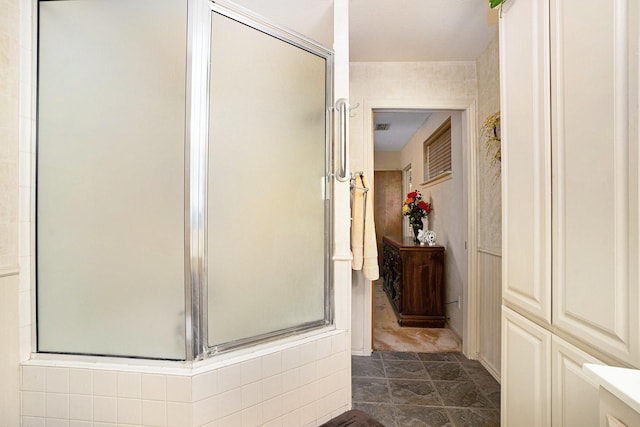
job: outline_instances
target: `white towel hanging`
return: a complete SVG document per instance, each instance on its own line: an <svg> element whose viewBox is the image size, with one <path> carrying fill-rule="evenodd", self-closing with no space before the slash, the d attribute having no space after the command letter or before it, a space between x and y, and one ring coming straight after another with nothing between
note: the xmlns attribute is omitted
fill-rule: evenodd
<svg viewBox="0 0 640 427"><path fill-rule="evenodd" d="M365 200L368 189L363 186L361 174L355 174L352 183L352 189L353 193L352 202L351 244L352 254L352 270L361 270L363 265L364 245L364 240Z"/></svg>
<svg viewBox="0 0 640 427"><path fill-rule="evenodd" d="M352 181L351 186L353 191L352 204L351 242L353 259L352 264L352 270L362 270L365 278L369 280L377 280L379 277L379 272L376 237L372 202L372 198L368 193L369 189L367 181L363 173L359 172L352 176Z"/></svg>
<svg viewBox="0 0 640 427"><path fill-rule="evenodd" d="M363 265L362 269L364 277L369 280L377 280L379 277L379 271L377 246L372 197L367 197L365 205L364 232L364 242ZM369 188L367 180L364 175L361 175L362 184L365 188Z"/></svg>

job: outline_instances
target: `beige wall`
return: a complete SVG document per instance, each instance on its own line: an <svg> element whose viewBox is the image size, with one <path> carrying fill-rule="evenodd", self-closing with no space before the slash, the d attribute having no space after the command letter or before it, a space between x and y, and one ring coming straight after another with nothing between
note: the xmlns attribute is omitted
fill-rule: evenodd
<svg viewBox="0 0 640 427"><path fill-rule="evenodd" d="M0 0L0 170L0 270L15 269L18 262L18 153L18 131L19 105L18 101L19 85L19 72L18 7L18 0Z"/></svg>
<svg viewBox="0 0 640 427"><path fill-rule="evenodd" d="M19 15L19 0L0 0L0 427L14 427L19 425L19 316L18 235L19 204L18 200L19 184L19 104L18 95L20 91L19 68L20 64Z"/></svg>
<svg viewBox="0 0 640 427"><path fill-rule="evenodd" d="M498 37L489 45L477 61L478 89L478 186L478 247L499 252L501 248L501 201L500 164L491 164L486 145L486 141L481 135L481 127L486 118L500 110L499 66L498 55Z"/></svg>
<svg viewBox="0 0 640 427"><path fill-rule="evenodd" d="M500 110L498 37L487 46L477 61L478 89L478 121L477 168L477 212L476 216L477 232L477 286L481 290L478 294L479 318L479 330L478 345L479 357L485 366L496 378L500 378L501 356L501 346L500 341L501 331L502 271L501 244L502 230L500 164L491 162L481 128L486 118Z"/></svg>
<svg viewBox="0 0 640 427"><path fill-rule="evenodd" d="M437 111L432 114L401 151L401 163L405 165L412 164L413 187L421 191L424 198L432 204L433 210L427 219L429 229L436 232L437 243L446 247L445 276L445 301L454 301L463 295L467 274L467 256L465 246L467 231L466 187L467 171L464 155L466 148L465 133L463 129L462 111ZM452 158L452 174L450 179L434 184L424 185L423 143L451 116ZM457 304L450 304L446 306L449 327L461 337L463 333L463 313Z"/></svg>
<svg viewBox="0 0 640 427"><path fill-rule="evenodd" d="M384 171L401 170L400 152L376 151L374 155L374 171Z"/></svg>
<svg viewBox="0 0 640 427"><path fill-rule="evenodd" d="M0 277L0 427L12 427L19 426L19 338L18 315L18 285L19 281L17 275Z"/></svg>

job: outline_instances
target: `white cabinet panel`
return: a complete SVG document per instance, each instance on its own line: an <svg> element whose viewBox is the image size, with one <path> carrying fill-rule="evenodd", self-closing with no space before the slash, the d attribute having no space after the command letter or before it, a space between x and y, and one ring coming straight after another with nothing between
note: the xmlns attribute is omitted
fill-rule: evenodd
<svg viewBox="0 0 640 427"><path fill-rule="evenodd" d="M584 373L582 367L583 363L602 364L598 360L556 336L553 336L552 345L552 413L553 426L567 426L598 427L599 410L598 412L599 399L598 395L599 387L591 382Z"/></svg>
<svg viewBox="0 0 640 427"><path fill-rule="evenodd" d="M638 363L638 309L633 310L630 301L638 301L637 265L638 261L637 167L638 69L637 59L638 39L638 1L618 0L604 3L598 0L551 0L551 80L553 173L553 323L582 340L630 363Z"/></svg>
<svg viewBox="0 0 640 427"><path fill-rule="evenodd" d="M608 391L603 389L601 392L600 409L600 426L607 427L631 427L640 425L640 414L634 410Z"/></svg>
<svg viewBox="0 0 640 427"><path fill-rule="evenodd" d="M503 339L502 358L501 422L503 426L534 427L546 427L551 425L550 384L551 373L550 369L551 339L551 333L511 310L503 306L502 335Z"/></svg>
<svg viewBox="0 0 640 427"><path fill-rule="evenodd" d="M521 0L505 3L500 24L501 112L501 133L504 143L502 148L503 222L503 253L508 254L508 262L503 263L503 297L512 304L547 322L551 322L550 277L550 179L549 76L548 27L548 3L535 0Z"/></svg>

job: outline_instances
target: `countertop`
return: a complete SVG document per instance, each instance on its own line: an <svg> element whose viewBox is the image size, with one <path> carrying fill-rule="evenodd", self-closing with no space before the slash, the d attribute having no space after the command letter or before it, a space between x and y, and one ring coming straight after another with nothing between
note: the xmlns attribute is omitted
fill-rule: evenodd
<svg viewBox="0 0 640 427"><path fill-rule="evenodd" d="M583 370L588 377L597 384L607 390L634 410L640 414L640 370L623 368L592 364L583 364Z"/></svg>

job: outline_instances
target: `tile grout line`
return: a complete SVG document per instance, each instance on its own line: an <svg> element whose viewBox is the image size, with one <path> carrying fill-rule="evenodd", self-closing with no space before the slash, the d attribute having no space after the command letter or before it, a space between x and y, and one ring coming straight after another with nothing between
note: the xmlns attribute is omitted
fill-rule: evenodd
<svg viewBox="0 0 640 427"><path fill-rule="evenodd" d="M380 359L382 366L383 372L385 376L386 384L390 401L391 407L393 414L393 421L396 427L402 427L398 425L398 415L396 405L394 401L393 396L391 390L391 385L387 373L383 355L380 353Z"/></svg>
<svg viewBox="0 0 640 427"><path fill-rule="evenodd" d="M492 401L482 389L479 376L473 377L467 367L472 368L470 364L465 365L469 360L457 354L453 360L447 357L424 360L420 353L412 352L395 355L402 352L381 352L371 358L381 369L384 377L351 376L354 379L384 381L390 401L389 406L391 419L384 418L390 427L403 427L399 424L402 408L427 408L441 411L440 414L449 422L452 427L461 426L455 419L463 415L458 411L463 411L468 414L473 413L483 418L495 419L496 411L499 419L499 408L496 408ZM428 384L441 404L395 403L391 386L393 381L402 381ZM480 400L475 400L472 404L480 404L480 407L467 405L455 406L459 402L455 402L450 399L455 398L457 394L449 396L449 400L454 406L449 406L443 397L441 391L436 387L436 383L468 384L474 388ZM414 372L409 369L402 369L402 362L420 362L420 366L424 372L426 378L416 378L410 374ZM434 379L428 367L431 362L440 366L436 369L442 369L442 379ZM373 406L388 405L378 401L360 401L355 403L360 403ZM390 369L397 365L400 370L394 371L398 378L390 378ZM455 366L455 378L448 378L447 370ZM456 418L453 413L457 413Z"/></svg>

